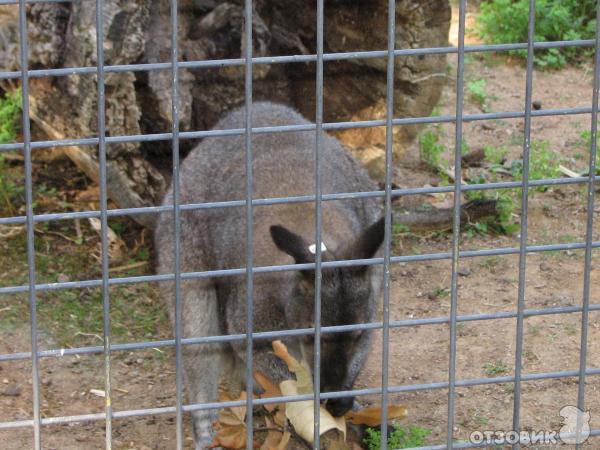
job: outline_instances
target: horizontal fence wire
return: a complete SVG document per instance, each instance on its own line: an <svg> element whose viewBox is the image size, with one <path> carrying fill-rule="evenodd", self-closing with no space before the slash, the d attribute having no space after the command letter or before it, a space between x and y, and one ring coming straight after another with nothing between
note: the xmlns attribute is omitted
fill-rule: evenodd
<svg viewBox="0 0 600 450"><path fill-rule="evenodd" d="M93 146L98 144L98 137L37 141L31 142L31 148L36 149L66 146ZM107 144L134 142L167 141L172 140L172 132L150 134L118 136L109 136L105 138ZM451 123L457 120L455 116L449 115L438 116L397 118L391 122L395 126L444 123ZM359 128L382 127L386 125L385 119L375 120L323 123L322 129L326 131ZM179 132L180 139L197 139L209 137L234 136L244 134L245 128L233 129L196 131ZM525 117L524 112L507 112L465 114L461 117L464 122L503 119L516 119ZM573 108L543 109L531 112L532 117L567 116L571 115L590 114L593 110L588 107ZM289 125L252 128L252 134L313 131L317 128L315 124L307 125ZM23 143L15 143L11 144L0 144L0 152L19 150L23 148Z"/></svg>
<svg viewBox="0 0 600 450"><path fill-rule="evenodd" d="M180 61L176 64L178 68L194 69L226 67L231 66L244 66L246 58L235 58L233 59L199 60L193 61ZM324 62L350 60L384 58L388 55L388 51L358 51L354 52L332 52L323 54ZM96 66L93 67L82 67L47 69L37 69L28 71L29 77L67 76L71 75L96 74ZM254 57L251 61L253 65L264 64L279 64L317 62L317 54L302 55ZM105 72L129 72L159 70L171 70L172 65L169 61L161 63L148 63L117 65L105 65ZM475 45L465 46L465 53L498 52L520 50L527 49L527 43ZM458 53L457 47L441 47L401 49L394 51L394 57L427 55L436 54L453 54ZM534 49L543 49L573 47L591 47L595 45L595 40L571 40L569 41L547 41L534 43ZM0 71L0 79L18 79L21 71Z"/></svg>
<svg viewBox="0 0 600 450"><path fill-rule="evenodd" d="M34 222L43 222L59 220L66 220L92 218L97 218L101 217L101 211L91 211L66 212L37 214L33 216ZM118 217L172 212L174 208L171 204L167 206L156 206L109 209L107 213L108 217ZM453 192L454 186L447 186L393 189L391 192L392 198L411 195L432 194ZM246 199L229 201L189 204L180 204L180 211L190 211L198 209L211 209L241 207L245 207ZM381 198L385 197L385 191L368 191L362 192L323 194L320 198L324 201L345 200L368 198ZM305 196L253 199L251 204L261 206L290 203L315 202L315 195L305 195ZM552 186L576 184L585 184L589 182L589 177L579 176L581 177L532 180L528 181L527 186ZM521 188L522 182L499 182L463 185L461 191L467 191ZM26 216L15 216L11 217L0 218L0 225L13 225L26 223ZM600 176L593 176L594 182L600 182Z"/></svg>
<svg viewBox="0 0 600 450"><path fill-rule="evenodd" d="M582 353L589 312L600 311L600 305L589 302L589 277L592 249L600 248L600 241L592 240L593 190L600 177L595 175L592 155L589 173L573 178L529 180L525 169L523 181L399 189L391 189L391 141L386 143L386 189L381 191L321 194L317 167L316 195L258 199L252 199L252 176L249 172L247 200L174 205L108 209L104 200L99 210L34 214L31 195L27 195L27 215L0 218L0 225L27 225L27 246L30 277L27 285L0 287L0 295L29 293L32 327L32 351L0 354L0 362L33 360L32 382L34 387L33 419L0 422L0 429L33 427L35 431L35 447L41 448L40 426L96 421L106 421L106 446L110 449L112 421L121 419L166 414L177 415L177 447L183 447L182 412L248 405L248 420L252 421L251 406L316 399L322 400L352 396L382 395L384 405L389 394L434 390L448 390L448 434L446 444L421 447L430 450L453 448L483 448L487 443L456 442L452 437L455 388L505 383L517 385L513 417L517 429L519 424L519 398L521 382L571 378L579 378L580 382L590 376L600 376L600 368L586 368L584 354L580 355L581 367L577 370L522 374L517 362L516 375L456 380L454 366L450 364L448 381L392 386L384 375L381 387L304 395L197 404L182 404L180 376L177 381L177 405L116 411L110 405L110 355L115 352L178 347L177 372L181 373L181 346L246 341L250 353L255 340L345 332L355 330L389 330L407 327L450 324L450 340L456 339L456 324L484 320L517 319L517 335L522 334L523 318L561 314L582 314ZM98 66L28 70L24 4L45 3L68 3L74 0L0 0L0 5L20 6L21 70L0 71L0 80L21 80L26 105L28 79L77 75L99 76L98 98L102 98L102 77L107 73L170 70L173 74L173 127L171 132L141 135L105 136L102 114L104 108L99 105L99 136L52 140L32 141L27 127L29 116L25 106L23 142L0 145L0 152L23 151L30 162L31 151L64 146L99 146L101 156L107 145L129 142L171 141L173 145L173 172L177 180L179 162L177 158L179 140L246 135L247 167L251 168L251 134L307 131L317 133L317 156L319 132L355 128L385 127L389 137L392 127L423 124L454 123L456 127L455 170L460 180L460 131L463 123L499 119L525 119L526 131L531 118L592 114L592 148L595 155L598 79L598 56L595 61L594 107L561 108L532 111L528 93L524 110L469 114L462 112L462 89L457 90L457 115L393 118L391 83L394 58L437 54L441 55L458 54L460 70L465 53L528 50L527 79L532 76L532 57L534 50L570 47L595 47L598 40L532 42L532 32L527 43L483 45L464 45L464 23L458 47L393 49L393 39L388 39L388 50L326 53L318 49L316 54L263 57L252 57L252 27L247 27L246 57L203 61L178 61L176 45L173 45L171 62L139 64L104 65L100 45ZM172 213L177 226L180 211L241 207L247 208L247 235L252 236L252 207L315 201L319 217L320 202L366 198L384 198L388 213L391 199L399 196L455 192L453 247L451 252L393 256L365 260L321 261L318 245L316 263L255 267L251 266L252 246L248 238L247 267L198 272L182 272L177 262L172 274L121 277L109 278L106 254L106 230L108 218L161 213ZM340 326L322 326L318 320L313 328L252 332L252 295L248 299L248 332L244 334L194 337L127 343L112 343L108 326L109 286L125 284L172 281L211 277L246 276L250 293L254 274L296 270L308 270L365 265L384 265L435 260L452 260L452 311L448 316L391 320L386 316L383 321ZM177 124L177 74L180 69L197 70L244 65L246 72L246 106L248 114L252 107L252 66L257 65L303 63L317 63L374 58L388 58L388 114L386 119L324 123L321 117L315 124L262 127L253 127L247 113L246 128L179 132ZM527 246L527 199L524 195L521 241L519 247L459 250L458 243L460 191L503 189L522 189L525 193L529 187L571 185L588 184L588 220L586 242ZM499 255L520 255L523 275L525 257L532 253L584 250L586 283L583 304L529 310L524 304L524 275L519 279L519 300L517 310L463 315L456 314L457 290L456 276L459 259ZM101 279L38 284L35 280L33 223L76 219L101 218L103 226L103 274ZM105 379L108 395L104 413L49 417L40 416L38 359L103 353L105 357ZM62 289L86 289L99 287L104 291L104 345L63 349L38 350L35 308L38 293ZM172 42L176 44L177 0L172 0ZM251 24L252 0L246 0L245 21ZM31 191L31 162L26 168L27 192ZM390 225L386 219L386 248L389 252ZM580 386L578 404L583 409L584 387ZM315 436L318 443L318 411L315 407ZM460 14L464 22L466 1L461 1ZM590 437L600 436L600 429L591 429ZM317 100L317 119L324 99ZM456 345L449 350L452 360L456 357ZM252 383L251 366L246 375L247 382ZM248 428L249 446L252 441L252 426ZM316 242L320 241L320 228L317 223ZM324 80L317 78L317 93ZM315 304L320 305L318 284ZM515 356L520 359L522 350L519 346ZM384 338L384 356L389 344ZM389 285L384 291L389 300ZM395 28L390 22L388 34ZM394 9L390 0L390 14ZM381 437L385 444L385 430Z"/></svg>
<svg viewBox="0 0 600 450"><path fill-rule="evenodd" d="M148 341L133 343L118 343L111 345L111 352L143 349L157 349L175 346L175 339L170 340ZM104 348L100 346L89 346L91 347L68 348L41 350L37 353L40 358L49 357L60 357L72 355L101 353ZM398 320L390 320L390 328L398 328L447 324L451 319L447 316L426 318ZM182 345L208 344L241 341L247 338L245 334L228 335L182 338ZM264 339L275 339L294 336L306 336L314 334L315 328L295 329L252 333L253 340ZM550 315L580 313L584 309L580 306L562 306L539 309L526 309L523 313L524 317L532 317ZM506 311L502 312L485 313L457 316L457 322L469 322L485 320L506 319L517 318L517 312ZM337 326L321 326L322 334L362 330L375 330L384 328L381 322ZM32 354L28 352L18 352L20 353L0 354L0 361L13 361L31 358ZM589 304L589 311L600 311L600 304Z"/></svg>

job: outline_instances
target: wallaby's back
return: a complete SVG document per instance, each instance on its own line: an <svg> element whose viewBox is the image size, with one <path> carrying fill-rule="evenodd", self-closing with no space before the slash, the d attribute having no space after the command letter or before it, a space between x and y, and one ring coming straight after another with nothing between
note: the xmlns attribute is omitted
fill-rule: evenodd
<svg viewBox="0 0 600 450"><path fill-rule="evenodd" d="M260 133L252 136L253 168L253 199L310 195L315 195L315 131ZM246 151L243 135L206 138L184 160L181 167L181 203L194 203L242 200L246 199ZM245 267L245 207L228 208L182 212L182 271ZM254 206L255 265L270 265L290 262L289 257L277 251L268 233L268 227L276 223L291 227L312 242L314 238L314 201L281 205ZM380 207L375 199L323 202L323 238L328 246L335 246L350 239L379 217ZM375 186L366 173L341 146L338 141L328 136L323 136L321 151L323 194L376 190ZM286 106L265 102L253 103L252 127L288 125L306 125L311 124L294 110ZM215 125L215 129L228 129L243 128L245 113L242 108L230 113ZM162 214L158 226L163 229L160 240L172 240L172 218L167 214ZM167 267L159 268L165 272L172 272L172 261L165 261ZM164 203L171 204L170 189Z"/></svg>

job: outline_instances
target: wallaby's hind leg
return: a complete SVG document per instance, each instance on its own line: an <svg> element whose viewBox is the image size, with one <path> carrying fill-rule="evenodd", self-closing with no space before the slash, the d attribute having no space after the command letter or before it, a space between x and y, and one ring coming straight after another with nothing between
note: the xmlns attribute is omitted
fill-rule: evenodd
<svg viewBox="0 0 600 450"><path fill-rule="evenodd" d="M184 346L182 351L184 374L188 400L191 403L205 403L217 401L219 377L226 362L226 347L222 344L193 344ZM183 338L221 335L219 322L216 291L213 285L205 281L191 280L182 283L183 323ZM216 420L217 412L210 410L200 410L192 412L193 425L196 444L196 449L204 449L212 442L213 436L212 423Z"/></svg>

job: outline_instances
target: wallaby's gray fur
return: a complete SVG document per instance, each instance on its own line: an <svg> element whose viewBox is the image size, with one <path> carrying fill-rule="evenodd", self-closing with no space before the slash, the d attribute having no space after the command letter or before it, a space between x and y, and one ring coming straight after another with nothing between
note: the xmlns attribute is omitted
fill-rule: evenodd
<svg viewBox="0 0 600 450"><path fill-rule="evenodd" d="M252 138L254 198L315 195L315 131L254 134ZM245 207L181 211L181 270L187 272L246 267L246 212ZM246 195L244 136L206 138L182 162L180 176L180 203L215 202L244 199ZM183 337L191 337L245 333L246 313L246 276L182 280ZM254 206L254 266L314 262L314 255L309 249L315 237L315 202ZM285 271L254 275L254 332L313 327L314 271ZM322 253L323 260L371 258L378 251L384 236L380 199L323 201L322 239L327 249ZM378 266L324 269L322 273L322 326L370 322L374 320L381 288L382 268ZM246 353L244 340L221 344L187 345L183 348L184 381L190 403L216 402L219 379L226 374L229 386L242 387ZM322 338L321 392L350 390L367 357L370 333L354 331L342 333L323 333ZM322 194L377 190L369 176L333 137L322 136ZM252 123L254 127L310 123L289 107L265 102L253 104ZM174 232L171 214L161 214L155 234L159 273L172 273L174 269ZM284 364L273 354L269 340L254 340L253 368L276 382L292 378ZM214 413L199 411L192 413L197 448L203 448L211 441ZM313 337L284 338L291 354L303 358L313 366ZM230 113L216 125L215 129L244 128L245 116L243 108ZM325 407L337 417L352 407L353 398L329 400ZM174 313L173 283L162 283L163 296L168 299L172 320ZM168 190L163 205L172 204L172 191Z"/></svg>

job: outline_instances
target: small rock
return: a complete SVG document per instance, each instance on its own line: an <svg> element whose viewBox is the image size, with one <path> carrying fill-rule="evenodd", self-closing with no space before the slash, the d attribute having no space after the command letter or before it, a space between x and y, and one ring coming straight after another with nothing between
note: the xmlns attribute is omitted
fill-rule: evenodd
<svg viewBox="0 0 600 450"><path fill-rule="evenodd" d="M52 384L52 380L51 379L47 379L43 378L41 381L42 385L45 386L50 386Z"/></svg>
<svg viewBox="0 0 600 450"><path fill-rule="evenodd" d="M540 110L542 107L542 102L538 100L534 100L532 103L532 106L534 110Z"/></svg>
<svg viewBox="0 0 600 450"><path fill-rule="evenodd" d="M0 393L4 396L16 397L21 395L21 389L19 386L15 385L9 385Z"/></svg>
<svg viewBox="0 0 600 450"><path fill-rule="evenodd" d="M143 363L143 359L142 358L138 358L137 360L136 358L136 362L137 364L141 364Z"/></svg>
<svg viewBox="0 0 600 450"><path fill-rule="evenodd" d="M466 267L462 268L461 268L457 271L457 275L466 277L470 275L471 273L470 269Z"/></svg>
<svg viewBox="0 0 600 450"><path fill-rule="evenodd" d="M546 272L551 270L551 266L545 262L542 262L541 264L540 262L539 269L542 271Z"/></svg>

